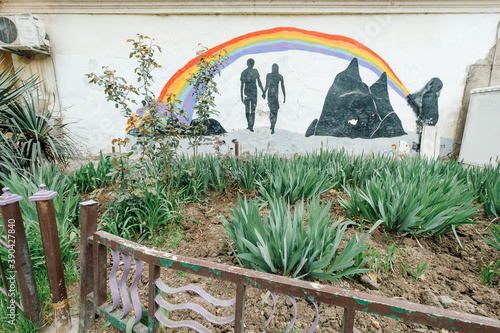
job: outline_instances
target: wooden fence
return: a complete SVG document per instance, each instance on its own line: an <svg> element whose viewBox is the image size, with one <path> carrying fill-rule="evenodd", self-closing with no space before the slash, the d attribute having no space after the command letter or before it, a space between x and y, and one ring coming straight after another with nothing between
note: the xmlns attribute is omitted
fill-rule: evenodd
<svg viewBox="0 0 500 333"><path fill-rule="evenodd" d="M4 265L0 257L0 272L4 288L0 288L0 292L9 298L9 314L13 314L14 306L25 313L26 317L36 324L40 323L40 318L41 306L32 264L23 220L21 214L19 203L23 199L22 197L11 193L9 188L4 188L2 196L0 196L0 210L6 235L6 242L0 240L0 245L6 248L8 253L7 261ZM15 285L17 283L22 305L17 302L13 296L17 291ZM5 269L6 267L9 274L8 278ZM9 319L14 319L15 317L9 317Z"/></svg>
<svg viewBox="0 0 500 333"><path fill-rule="evenodd" d="M438 308L385 297L328 286L216 263L175 255L149 248L102 231L97 231L97 202L88 201L81 204L82 211L81 254L80 317L80 331L84 332L93 326L96 314L120 329L124 330L132 325L135 332L158 332L160 324L170 328L189 327L200 332L211 332L207 327L194 320L181 320L175 321L165 315L166 311L185 309L191 310L208 321L220 325L232 325L235 332L243 332L245 320L245 297L248 286L270 292L274 300L276 293L285 295L289 297L295 309L295 316L287 328L287 332L291 330L295 322L297 310L295 298L306 299L312 303L316 311L316 315L309 332L313 331L318 327L319 321L318 302L343 308L342 333L354 332L354 323L356 312L363 312L460 332L500 332L500 324L499 320ZM181 271L217 280L230 282L234 285L236 297L228 300L220 300L215 298L196 285L189 285L179 288L171 288L159 278L161 269ZM220 307L234 307L233 315L225 317L214 315L197 303L172 304L166 301L164 295L182 291L189 291ZM141 302L137 289L143 275L143 264L147 264L147 311ZM130 288L126 285L134 261L135 271ZM108 251L112 254L112 267L108 278ZM118 267L123 264L123 273L119 283L117 277ZM111 293L112 303L108 303L107 297L108 289Z"/></svg>

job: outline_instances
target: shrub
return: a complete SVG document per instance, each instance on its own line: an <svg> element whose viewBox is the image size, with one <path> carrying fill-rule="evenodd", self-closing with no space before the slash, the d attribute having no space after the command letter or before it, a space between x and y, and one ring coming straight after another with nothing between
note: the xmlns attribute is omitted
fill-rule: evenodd
<svg viewBox="0 0 500 333"><path fill-rule="evenodd" d="M303 203L296 204L293 215L288 203L282 198L270 200L269 205L269 212L260 217L258 205L255 201L243 199L238 197L238 207L231 206L230 211L230 222L221 216L227 234L230 240L235 246L236 257L241 266L255 269L260 271L298 278L308 277L336 281L343 276L348 277L368 271L364 266L369 260L366 256L367 245L363 244L369 232L360 237L356 235L349 240L342 251L339 247L345 239L344 234L347 228L351 223L333 219L329 212L331 202L322 205L318 197L312 198L307 205L307 226L304 225L306 217Z"/></svg>
<svg viewBox="0 0 500 333"><path fill-rule="evenodd" d="M116 199L110 204L103 219L102 226L104 230L127 239L135 239L139 242L146 238L150 238L154 236L156 231L161 227L176 223L180 220L180 215L178 211L178 201L176 196L172 196L167 189L165 184L156 177L156 168L150 165L149 159L140 163L129 160L126 155L120 161L120 174L118 178L118 183L113 193Z"/></svg>

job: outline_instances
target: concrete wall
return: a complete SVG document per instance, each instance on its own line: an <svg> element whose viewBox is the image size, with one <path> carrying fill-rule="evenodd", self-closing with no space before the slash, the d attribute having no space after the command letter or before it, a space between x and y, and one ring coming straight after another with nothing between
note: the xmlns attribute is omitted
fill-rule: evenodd
<svg viewBox="0 0 500 333"><path fill-rule="evenodd" d="M102 65L116 69L119 75L131 78L135 63L128 58L130 46L126 41L139 33L153 37L164 52L157 55L157 61L164 67L154 73L155 83L153 89L158 95L171 77L195 56L199 43L209 48L256 31L281 27L292 27L325 34L345 36L365 45L387 63L411 94L421 90L431 78L437 77L444 83L439 98L439 119L438 123L443 155L452 152L469 66L486 57L495 42L500 13L497 8L491 13L479 13L458 5L461 10L418 14L418 8L407 14L403 9L373 15L359 10L358 15L344 15L346 11L321 15L302 13L267 15L256 13L252 15L206 13L202 15L151 15L126 13L91 15L80 9L78 13L65 13L64 9L39 10L38 14L44 21L51 43L52 57L61 102L64 109L63 120L71 123L70 128L82 141L82 147L90 154L95 154L100 150L110 151L111 139L125 136L126 121L111 103L106 102L101 88L88 84L84 74L101 71ZM244 131L247 126L243 104L240 98L240 75L250 57L254 59L263 82L273 63L278 63L285 81L287 101L280 106L276 130L304 134L311 122L320 116L327 93L336 76L349 65L349 60L317 53L283 49L277 52L254 54L237 59L223 70L217 80L221 94L216 98L220 115L216 118L227 131ZM396 137L389 140L369 139L352 141L353 146L362 151L364 144L372 150L390 149L390 141L396 142L401 139L410 141L415 138L416 116L405 99L394 89L389 87L390 102L408 136ZM265 100L259 98L255 127L269 128L269 109ZM360 65L360 76L365 84L372 85L381 75ZM7 2L7 11L16 11L15 4ZM345 146L349 139L337 140ZM333 137L328 137L330 143L337 141ZM17 10L23 10L22 0ZM309 10L313 11L315 5L309 5Z"/></svg>

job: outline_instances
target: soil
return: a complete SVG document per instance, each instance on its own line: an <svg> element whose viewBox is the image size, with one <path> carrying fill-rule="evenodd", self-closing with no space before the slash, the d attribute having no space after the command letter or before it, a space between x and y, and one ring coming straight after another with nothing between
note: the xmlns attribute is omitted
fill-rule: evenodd
<svg viewBox="0 0 500 333"><path fill-rule="evenodd" d="M417 238L385 232L380 226L366 240L382 257L394 242L398 250L391 269L352 280L344 279L335 284L328 281L319 281L324 284L331 284L337 287L379 295L493 318L500 319L500 288L498 275L492 287L479 283L480 272L483 265L499 259L499 252L488 244L480 235L491 237L487 229L492 219L481 214L474 219L479 224L460 226L457 231L462 248L452 233L436 238ZM162 250L172 253L230 265L237 265L235 258L231 255L219 214L228 218L228 207L236 204L238 192L230 193L213 193L207 194L203 203L189 203L184 207L183 226L184 237L176 248ZM356 312L355 328L360 332L447 332L442 330L379 316ZM189 284L197 284L214 297L221 299L235 298L235 287L230 283L215 281L192 274L184 274L163 268L161 276L166 285L177 287ZM262 332L273 309L272 297L266 297L262 290L249 288L247 292L245 315L245 332ZM266 331L283 333L293 317L294 308L291 301L284 295L277 295L277 310ZM344 309L319 304L319 326L315 332L340 332ZM311 303L297 298L298 314L294 332L308 331L317 313ZM197 302L219 316L230 316L232 308L213 307L194 293L184 292L167 297L170 303ZM187 319L198 319L214 332L229 332L233 330L231 325L213 325L185 310L170 312L169 318L174 320ZM322 195L322 199L334 201L330 212L338 218L344 218L344 212L338 201L338 196L346 195L332 190ZM121 332L99 319L89 332ZM416 269L417 263L429 262L426 271L417 282L412 278L411 271ZM140 295L142 303L147 303L147 275L143 273ZM348 230L348 237L359 231L355 226ZM72 301L72 309L78 308L78 300L76 296ZM182 328L177 332L188 332L193 330ZM405 263L410 268L404 273Z"/></svg>

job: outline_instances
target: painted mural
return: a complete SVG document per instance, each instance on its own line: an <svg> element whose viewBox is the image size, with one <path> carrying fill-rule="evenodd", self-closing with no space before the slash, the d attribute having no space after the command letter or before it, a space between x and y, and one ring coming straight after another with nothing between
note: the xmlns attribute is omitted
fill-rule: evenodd
<svg viewBox="0 0 500 333"><path fill-rule="evenodd" d="M369 87L363 82L360 76L357 58L353 58L347 69L337 75L326 97L320 118L313 121L306 133L306 137L313 135L372 139L370 138L402 136L406 134L399 118L394 111L390 103L387 87L387 77L385 73L381 75L379 80Z"/></svg>
<svg viewBox="0 0 500 333"><path fill-rule="evenodd" d="M306 136L328 136L370 139L401 136L406 134L400 119L391 105L388 92L391 88L412 107L417 118L417 128L421 129L423 125L435 125L438 119L437 99L443 83L437 78L432 79L421 91L411 94L387 63L377 54L368 47L349 37L287 27L281 27L244 34L205 51L205 57L225 49L227 58L226 68L239 59L246 61L246 68L241 68L239 96L244 107L240 110L245 113L247 130L254 132L256 107L261 96L265 100L269 109L269 124L272 135L275 130L281 98L284 104L286 100L285 79L279 71L279 65L274 63L263 84L259 70L264 70L255 63L253 55L268 54L271 62L275 53L288 51L302 51L334 57L350 62L346 69L336 75L329 90L325 91L323 107L320 116L311 123L304 134ZM191 72L196 71L199 57L195 57L175 73L165 85L159 97L160 102L166 102L173 94L181 103L181 107L187 111L187 123L197 120L193 110L195 102L194 89L187 80ZM359 70L360 66L369 70L377 76L378 80L369 87L361 78ZM207 134L225 133L224 122L220 123L213 119L214 130ZM131 129L141 125L141 117L138 113L134 120L129 124ZM223 94L235 92L222 91ZM223 75L225 68L221 70Z"/></svg>

